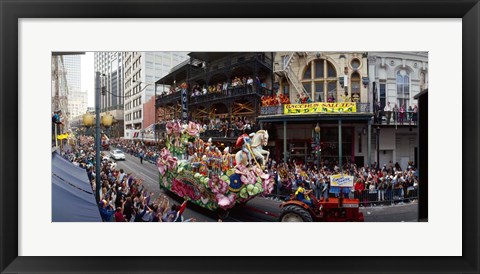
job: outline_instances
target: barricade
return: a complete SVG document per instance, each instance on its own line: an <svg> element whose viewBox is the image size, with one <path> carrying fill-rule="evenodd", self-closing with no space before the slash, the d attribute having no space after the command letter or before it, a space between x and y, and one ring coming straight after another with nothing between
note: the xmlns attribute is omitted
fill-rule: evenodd
<svg viewBox="0 0 480 274"><path fill-rule="evenodd" d="M346 197L359 200L360 205L366 206L378 204L384 204L388 205L403 202L409 202L418 199L418 189L413 187L407 187L409 188L404 188L380 190L376 189L370 190L366 190L350 192ZM266 196L267 198L284 201L288 199L291 196L284 193L278 193L278 195L274 189L273 193ZM329 197L337 197L337 194L329 193Z"/></svg>
<svg viewBox="0 0 480 274"><path fill-rule="evenodd" d="M413 187L409 187L405 188L390 189L380 190L376 189L368 190L356 191L350 194L351 198L359 199L360 205L385 204L392 204L400 202L405 202L414 200L418 199L418 189Z"/></svg>

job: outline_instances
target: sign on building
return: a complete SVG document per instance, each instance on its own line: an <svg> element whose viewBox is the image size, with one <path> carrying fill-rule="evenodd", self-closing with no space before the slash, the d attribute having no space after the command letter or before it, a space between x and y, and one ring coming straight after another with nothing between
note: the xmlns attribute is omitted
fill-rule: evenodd
<svg viewBox="0 0 480 274"><path fill-rule="evenodd" d="M319 103L299 104L284 104L284 114L298 114L296 115L304 114L327 113L349 113L356 112L356 103L352 102L336 103L327 103L317 102Z"/></svg>
<svg viewBox="0 0 480 274"><path fill-rule="evenodd" d="M182 123L187 123L188 121L188 98L187 89L182 89L181 92L182 111Z"/></svg>

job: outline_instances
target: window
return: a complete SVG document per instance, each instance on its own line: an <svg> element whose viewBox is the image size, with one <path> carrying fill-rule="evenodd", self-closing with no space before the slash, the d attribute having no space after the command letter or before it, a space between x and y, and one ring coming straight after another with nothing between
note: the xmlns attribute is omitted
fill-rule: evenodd
<svg viewBox="0 0 480 274"><path fill-rule="evenodd" d="M351 75L351 87L352 101L356 102L360 102L360 92L361 88L360 83L360 75L356 72Z"/></svg>
<svg viewBox="0 0 480 274"><path fill-rule="evenodd" d="M355 70L357 70L358 69L360 65L360 61L357 59L353 59L351 62L351 67Z"/></svg>
<svg viewBox="0 0 480 274"><path fill-rule="evenodd" d="M323 78L324 76L324 69L323 62L315 62L315 78Z"/></svg>
<svg viewBox="0 0 480 274"><path fill-rule="evenodd" d="M283 78L282 83L282 94L286 96L290 97L290 87L288 82L286 78Z"/></svg>
<svg viewBox="0 0 480 274"><path fill-rule="evenodd" d="M379 96L380 102L382 109L385 107L386 103L386 84L384 83L380 83L379 86Z"/></svg>
<svg viewBox="0 0 480 274"><path fill-rule="evenodd" d="M399 108L403 105L408 108L409 104L410 88L410 78L408 72L404 70L401 70L397 72L397 105Z"/></svg>
<svg viewBox="0 0 480 274"><path fill-rule="evenodd" d="M308 93L312 101L321 101L326 102L330 98L336 101L337 95L337 74L335 66L327 60L323 59L317 59L312 61L308 64L302 77L302 84L305 89ZM311 93L313 87L314 94Z"/></svg>
<svg viewBox="0 0 480 274"><path fill-rule="evenodd" d="M283 55L285 56L281 56L282 68L283 69L285 69L287 64L288 58L290 56L286 55Z"/></svg>
<svg viewBox="0 0 480 274"><path fill-rule="evenodd" d="M311 64L309 64L303 76L303 79L306 80L312 79L311 78Z"/></svg>

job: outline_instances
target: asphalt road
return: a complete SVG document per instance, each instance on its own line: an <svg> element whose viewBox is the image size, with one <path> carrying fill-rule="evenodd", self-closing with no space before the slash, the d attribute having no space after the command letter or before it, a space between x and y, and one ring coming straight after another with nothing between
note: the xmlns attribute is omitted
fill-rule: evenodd
<svg viewBox="0 0 480 274"><path fill-rule="evenodd" d="M223 221L238 222L271 222L277 221L280 214L280 201L273 199L261 197L256 197L245 204L241 206L237 206L231 210L228 218ZM162 193L166 194L171 203L181 204L183 200L172 193L167 193L159 187L159 178L158 171L155 165L145 161L141 165L139 158L126 154L126 161L117 161L117 169L123 168L126 173L131 172L138 178L143 179L143 184L147 190L155 193L155 197ZM415 201L411 203L391 205L361 207L366 222L416 222L418 214L418 205ZM218 216L214 213L193 204L189 203L184 214L184 219L195 218L200 222L214 222L218 221Z"/></svg>

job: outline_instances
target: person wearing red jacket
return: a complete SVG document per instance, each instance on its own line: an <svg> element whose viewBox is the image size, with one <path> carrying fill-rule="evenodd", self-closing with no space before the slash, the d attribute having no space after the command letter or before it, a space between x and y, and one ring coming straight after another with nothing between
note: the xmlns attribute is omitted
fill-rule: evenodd
<svg viewBox="0 0 480 274"><path fill-rule="evenodd" d="M358 179L355 184L354 186L354 190L355 198L360 199L363 192L365 188L365 185L362 179Z"/></svg>

